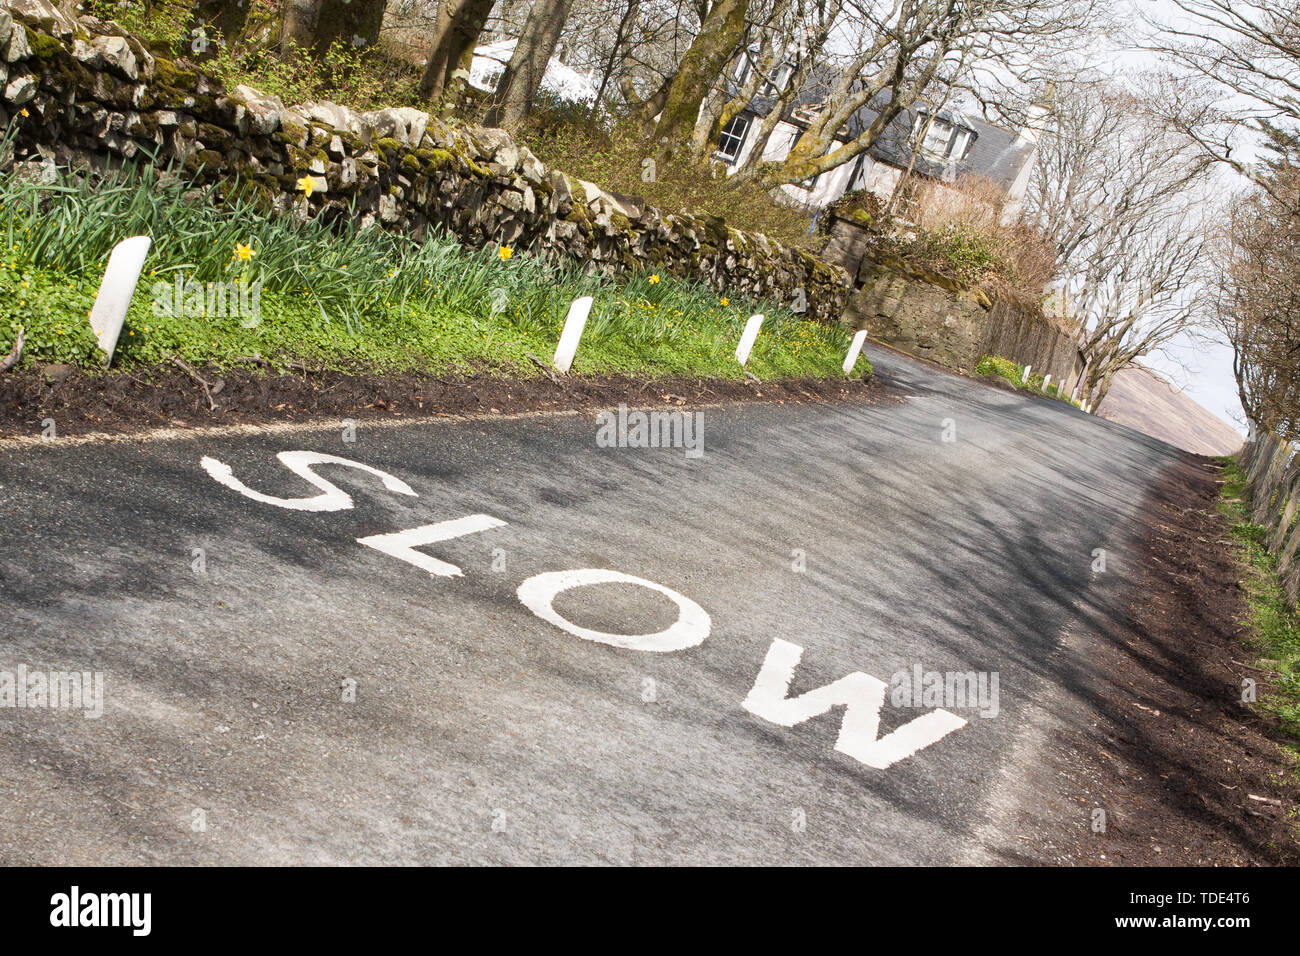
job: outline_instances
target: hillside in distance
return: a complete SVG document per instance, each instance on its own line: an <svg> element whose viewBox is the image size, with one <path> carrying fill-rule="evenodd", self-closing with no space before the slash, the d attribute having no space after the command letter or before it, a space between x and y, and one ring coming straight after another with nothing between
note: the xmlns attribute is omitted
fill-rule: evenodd
<svg viewBox="0 0 1300 956"><path fill-rule="evenodd" d="M1190 452L1215 456L1232 454L1241 448L1244 439L1228 423L1213 414L1188 396L1175 390L1167 381L1149 369L1134 364L1117 374L1110 391L1098 412L1104 418L1130 427Z"/></svg>

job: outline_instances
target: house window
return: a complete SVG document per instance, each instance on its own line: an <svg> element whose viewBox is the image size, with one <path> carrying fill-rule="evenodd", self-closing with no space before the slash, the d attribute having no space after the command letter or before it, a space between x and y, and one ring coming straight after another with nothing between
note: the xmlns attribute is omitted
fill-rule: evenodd
<svg viewBox="0 0 1300 956"><path fill-rule="evenodd" d="M774 96L784 91L790 80L795 70L794 64L786 62L779 65L772 78L772 82L765 83L762 95L767 96Z"/></svg>
<svg viewBox="0 0 1300 956"><path fill-rule="evenodd" d="M719 137L718 152L721 156L729 160L734 160L738 157L746 137L750 122L750 117L741 115L733 118L722 130Z"/></svg>
<svg viewBox="0 0 1300 956"><path fill-rule="evenodd" d="M964 158L971 142L971 131L936 118L930 124L919 151L933 158L946 161L956 161ZM924 113L917 117L915 132L917 136L925 126L928 118Z"/></svg>
<svg viewBox="0 0 1300 956"><path fill-rule="evenodd" d="M733 78L737 84L743 85L749 77L751 70L751 57L756 51L745 51L737 59L733 72Z"/></svg>

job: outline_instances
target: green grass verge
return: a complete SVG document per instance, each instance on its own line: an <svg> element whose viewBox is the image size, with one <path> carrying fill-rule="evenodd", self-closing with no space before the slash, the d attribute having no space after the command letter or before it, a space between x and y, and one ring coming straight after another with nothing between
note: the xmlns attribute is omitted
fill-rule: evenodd
<svg viewBox="0 0 1300 956"><path fill-rule="evenodd" d="M146 234L155 239L114 357L118 366L151 365L178 356L191 363L221 366L254 354L272 364L305 361L326 368L373 371L495 371L516 376L541 374L527 356L550 360L571 300L587 294L596 300L573 368L579 373L743 378L733 353L748 316L759 311L767 316L746 369L762 378L837 377L850 337L839 323L814 321L773 302L749 301L652 271L604 278L502 247L470 251L451 238L437 235L421 242L373 228L266 214L236 194L219 201L145 167L90 180L63 172L50 184L0 174L0 355L8 351L21 327L26 338L25 364L67 363L95 370L102 362L87 321L112 245L129 235ZM230 308L192 307L207 289L258 289L256 314ZM871 373L864 355L854 373Z"/></svg>
<svg viewBox="0 0 1300 956"><path fill-rule="evenodd" d="M976 365L975 372L980 375L1001 377L1019 391L1033 392L1081 408L1081 404L1060 392L1058 384L1051 384L1044 389L1043 384L1046 378L1041 375L1031 374L1027 381L1023 381L1025 367L1017 364L1011 360L997 356L984 356Z"/></svg>
<svg viewBox="0 0 1300 956"><path fill-rule="evenodd" d="M261 292L259 322L250 329L241 315L214 318L168 313L155 307L154 284L166 291L157 301L174 299L175 285L151 271L138 286L115 357L115 366L152 365L177 355L189 362L224 367L240 357L257 355L274 365L303 360L329 369L378 371L485 371L528 376L541 374L527 356L550 360L570 301L580 293L597 295L574 368L579 373L742 378L744 373L733 354L748 315L762 305L734 303L668 279L655 283L642 276L622 283L570 276L550 283L522 281L507 293L505 283L468 290L459 285L450 299L384 300L357 322L329 313L311 292ZM95 371L103 362L87 320L100 278L24 269L0 262L0 354L8 350L22 327L26 337L24 364L67 363ZM769 313L746 369L764 379L839 376L849 337L837 326ZM863 355L854 373L871 374L870 362ZM454 262L483 259L458 251Z"/></svg>
<svg viewBox="0 0 1300 956"><path fill-rule="evenodd" d="M1246 476L1234 458L1218 458L1224 474L1219 510L1229 521L1245 573L1243 584L1248 608L1247 618L1243 621L1251 630L1250 646L1261 655L1257 665L1268 673L1272 690L1259 699L1258 707L1277 717L1283 728L1300 743L1300 618L1290 606L1276 572L1276 560L1267 547L1269 530L1251 522L1249 508L1245 496ZM1292 747L1299 755L1300 747Z"/></svg>

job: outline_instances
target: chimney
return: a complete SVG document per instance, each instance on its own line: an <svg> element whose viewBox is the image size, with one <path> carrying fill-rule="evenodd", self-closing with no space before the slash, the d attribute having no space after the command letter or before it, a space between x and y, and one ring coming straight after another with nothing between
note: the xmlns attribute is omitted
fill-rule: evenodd
<svg viewBox="0 0 1300 956"><path fill-rule="evenodd" d="M1045 128L1047 119L1053 107L1056 89L1055 81L1049 81L1046 85L1042 94L1037 97L1028 109L1025 122L1019 131L1018 136L1018 141L1036 145Z"/></svg>

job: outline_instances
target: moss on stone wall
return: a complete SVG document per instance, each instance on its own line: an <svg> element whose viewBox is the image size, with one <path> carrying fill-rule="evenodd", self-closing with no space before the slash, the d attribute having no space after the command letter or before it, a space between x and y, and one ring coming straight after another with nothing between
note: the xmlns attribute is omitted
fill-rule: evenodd
<svg viewBox="0 0 1300 956"><path fill-rule="evenodd" d="M665 215L635 198L610 195L548 169L500 130L458 129L405 109L361 114L330 104L284 109L269 97L236 95L182 61L156 56L152 78L137 85L87 68L101 54L86 47L79 61L70 44L29 22L32 56L10 67L11 78L31 74L38 83L33 105L44 121L21 126L16 145L18 159L51 152L64 164L100 163L125 156L181 167L200 184L236 190L271 208L303 210L299 176L321 177L330 187L310 197L311 215L354 218L419 235L431 226L444 229L474 249L507 241L515 248L605 271L649 270L694 279L729 295L786 298L803 288L812 314L832 319L840 313L852 284L847 274L809 254L741 232L712 217ZM79 23L89 41L98 22L83 18Z"/></svg>

